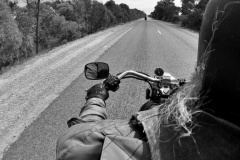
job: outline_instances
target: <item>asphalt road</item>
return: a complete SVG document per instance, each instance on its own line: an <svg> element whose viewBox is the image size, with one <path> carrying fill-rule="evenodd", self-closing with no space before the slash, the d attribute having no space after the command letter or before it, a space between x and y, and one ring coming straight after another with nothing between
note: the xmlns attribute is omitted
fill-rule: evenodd
<svg viewBox="0 0 240 160"><path fill-rule="evenodd" d="M138 21L134 22L134 27L123 37L102 55L97 61L102 61L109 64L111 74L116 74L122 71L129 70L135 70L144 72L148 74L152 75L155 68L160 67L164 70L170 73L177 78L183 78L190 79L196 63L197 55L198 33L179 27L173 24L151 20L147 21ZM55 146L57 138L63 131L67 129L67 120L72 117L77 116L85 101L85 89L100 81L87 81L82 73L78 78L73 81L70 86L67 87L41 114L32 124L27 127L15 143L12 144L8 150L4 153L3 160L51 160L55 159ZM148 84L135 80L129 79L121 82L120 89L115 93L110 93L110 97L107 103L109 118L114 119L129 119L133 113L135 113L145 101L145 90Z"/></svg>

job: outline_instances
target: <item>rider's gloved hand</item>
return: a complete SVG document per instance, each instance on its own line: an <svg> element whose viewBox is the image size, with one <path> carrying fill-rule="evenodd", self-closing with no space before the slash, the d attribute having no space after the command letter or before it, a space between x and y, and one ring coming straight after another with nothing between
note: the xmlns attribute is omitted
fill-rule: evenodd
<svg viewBox="0 0 240 160"><path fill-rule="evenodd" d="M118 90L119 88L120 81L117 77L113 76L108 77L103 83L105 84L106 89L114 92Z"/></svg>
<svg viewBox="0 0 240 160"><path fill-rule="evenodd" d="M180 87L181 86L186 83L186 80L184 79L178 79L179 83Z"/></svg>
<svg viewBox="0 0 240 160"><path fill-rule="evenodd" d="M99 98L103 100L104 101L108 99L109 98L109 94L105 87L106 86L102 83L98 83L100 84L97 84L91 87L87 92L87 94L85 98L87 100L91 98Z"/></svg>

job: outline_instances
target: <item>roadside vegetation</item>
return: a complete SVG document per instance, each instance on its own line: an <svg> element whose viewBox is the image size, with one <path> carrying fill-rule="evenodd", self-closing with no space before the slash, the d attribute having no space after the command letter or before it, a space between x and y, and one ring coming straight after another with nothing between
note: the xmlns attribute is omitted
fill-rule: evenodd
<svg viewBox="0 0 240 160"><path fill-rule="evenodd" d="M150 14L150 18L151 17L158 20L168 21L166 22L180 23L181 26L186 27L197 30L200 30L200 28L204 11L209 0L181 0L182 4L182 7L178 7L174 5L174 0L160 0L155 7L154 11Z"/></svg>
<svg viewBox="0 0 240 160"><path fill-rule="evenodd" d="M26 0L26 6L22 7L19 7L17 1L7 0L0 0L0 74L4 68L14 64L49 49L83 37L101 30L103 30L109 27L128 22L144 17L146 14L140 10L134 9L130 9L128 5L124 4L117 5L113 0L110 0L104 4L96 0L70 0L68 1L58 0L51 2L47 1L41 2L41 0Z"/></svg>

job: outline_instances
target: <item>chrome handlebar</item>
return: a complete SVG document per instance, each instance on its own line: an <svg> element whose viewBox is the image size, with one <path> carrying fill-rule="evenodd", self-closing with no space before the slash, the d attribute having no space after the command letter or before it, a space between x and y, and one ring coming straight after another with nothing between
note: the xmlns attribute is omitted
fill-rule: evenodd
<svg viewBox="0 0 240 160"><path fill-rule="evenodd" d="M179 80L175 79L171 79L173 78L170 76L159 76L158 78L154 78L147 75L143 74L142 73L131 70L127 70L129 71L126 71L118 75L117 76L120 81L122 79L129 75L131 76L132 75L137 77L142 78L148 81L153 82L160 82L160 83L167 80L168 81L164 83L173 84L177 84L177 85L179 84Z"/></svg>

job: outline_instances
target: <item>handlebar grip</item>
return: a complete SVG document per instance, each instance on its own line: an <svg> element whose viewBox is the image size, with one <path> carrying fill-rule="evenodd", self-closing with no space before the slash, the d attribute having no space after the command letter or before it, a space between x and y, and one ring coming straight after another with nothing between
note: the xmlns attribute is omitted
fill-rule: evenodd
<svg viewBox="0 0 240 160"><path fill-rule="evenodd" d="M118 90L119 88L120 81L117 77L113 76L109 77L103 82L105 84L105 88L109 91L109 90L114 92Z"/></svg>

